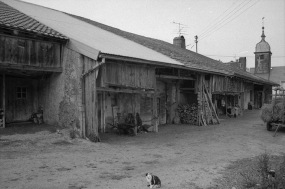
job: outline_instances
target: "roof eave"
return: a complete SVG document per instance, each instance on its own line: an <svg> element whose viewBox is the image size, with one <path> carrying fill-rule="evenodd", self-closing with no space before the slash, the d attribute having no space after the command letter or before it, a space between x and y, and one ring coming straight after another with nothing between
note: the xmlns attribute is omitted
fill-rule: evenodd
<svg viewBox="0 0 285 189"><path fill-rule="evenodd" d="M70 39L64 36L55 36L47 34L42 32L43 33L36 32L32 30L23 29L18 27L14 27L0 24L0 28L2 28L10 30L15 30L20 31L27 34L35 35L45 37L52 39L58 40L64 42L68 41ZM17 35L14 36L17 37Z"/></svg>
<svg viewBox="0 0 285 189"><path fill-rule="evenodd" d="M115 60L131 62L136 63L148 64L156 66L161 66L175 68L187 70L199 72L206 73L221 75L226 76L233 76L233 74L229 73L224 73L209 71L204 70L200 69L197 69L185 66L186 65L179 65L171 64L163 62L154 61L129 57L118 55L114 55L106 53L102 53L102 51L99 56L99 58L105 58Z"/></svg>

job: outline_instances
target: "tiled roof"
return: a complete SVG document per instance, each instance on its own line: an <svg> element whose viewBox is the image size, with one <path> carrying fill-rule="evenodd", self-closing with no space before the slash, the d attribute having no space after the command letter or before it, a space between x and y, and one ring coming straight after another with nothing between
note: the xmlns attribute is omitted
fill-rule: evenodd
<svg viewBox="0 0 285 189"><path fill-rule="evenodd" d="M266 84L273 85L277 86L278 84L272 81L264 79L265 78L260 77L249 72L243 70L239 68L232 64L228 63L223 63L229 67L227 68L233 71L235 76L250 80L257 82L265 83Z"/></svg>
<svg viewBox="0 0 285 189"><path fill-rule="evenodd" d="M64 39L68 39L68 38L56 31L48 27L34 19L22 13L15 9L0 1L0 26L3 27L7 27L34 33L57 38Z"/></svg>

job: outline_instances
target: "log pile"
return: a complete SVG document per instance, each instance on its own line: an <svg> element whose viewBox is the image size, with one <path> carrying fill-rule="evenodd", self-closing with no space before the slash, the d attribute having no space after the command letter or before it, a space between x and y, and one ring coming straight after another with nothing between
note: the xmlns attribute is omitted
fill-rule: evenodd
<svg viewBox="0 0 285 189"><path fill-rule="evenodd" d="M178 114L180 118L180 122L186 124L196 124L197 122L197 115L198 109L197 104L193 103L192 105L188 104L179 105L177 109Z"/></svg>

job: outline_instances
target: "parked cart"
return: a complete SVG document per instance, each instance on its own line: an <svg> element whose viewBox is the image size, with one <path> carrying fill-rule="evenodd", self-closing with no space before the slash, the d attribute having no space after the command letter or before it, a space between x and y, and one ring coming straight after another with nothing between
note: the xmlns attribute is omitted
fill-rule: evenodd
<svg viewBox="0 0 285 189"><path fill-rule="evenodd" d="M277 132L280 127L285 127L285 97L284 92L285 90L281 88L276 88L275 91L275 95L272 104L265 106L262 108L262 112L261 117L263 120L263 121L267 123L266 126L267 130L270 131L273 129L274 126L275 130L273 137L274 136L275 136ZM279 94L278 92L279 90Z"/></svg>

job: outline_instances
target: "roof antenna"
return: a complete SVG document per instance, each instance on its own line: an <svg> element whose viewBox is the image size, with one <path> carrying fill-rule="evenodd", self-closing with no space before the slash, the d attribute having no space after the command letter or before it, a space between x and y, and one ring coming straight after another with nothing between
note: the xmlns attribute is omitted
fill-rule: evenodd
<svg viewBox="0 0 285 189"><path fill-rule="evenodd" d="M179 23L173 21L173 24L177 24L178 26L178 32L176 32L180 35L178 36L181 36L181 34L188 35L184 32L186 32L185 29L186 27L187 29L187 26L183 24Z"/></svg>

